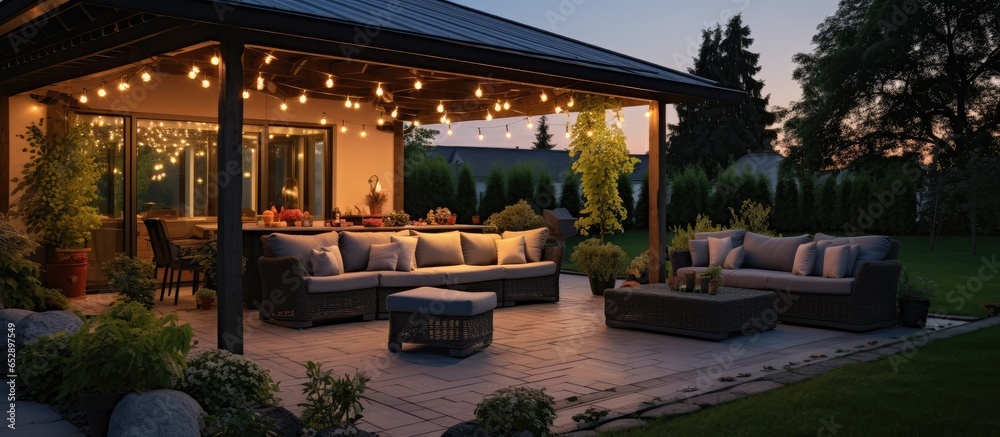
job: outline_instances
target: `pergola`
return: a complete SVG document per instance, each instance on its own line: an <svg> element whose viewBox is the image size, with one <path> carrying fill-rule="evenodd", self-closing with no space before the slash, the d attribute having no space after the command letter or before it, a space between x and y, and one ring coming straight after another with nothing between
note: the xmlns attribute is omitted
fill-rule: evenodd
<svg viewBox="0 0 1000 437"><path fill-rule="evenodd" d="M591 93L617 97L625 106L650 105L650 253L660 256L651 266L651 280L659 280L666 251L664 214L666 209L665 146L665 104L711 100L738 102L744 94L707 80L444 1L406 0L249 0L242 1L182 0L139 2L128 0L9 0L0 4L0 33L6 43L0 49L0 119L4 120L0 141L0 176L11 180L11 147L9 97L27 93L43 104L58 102L73 108L87 90L38 92L54 84L96 76L134 78L144 72L183 76L189 74L218 82L218 171L241 172L241 137L244 121L244 94L248 90L282 102L301 98L349 101L385 115L387 122L381 130L394 132L394 202L402 205L402 123L481 120L502 103L505 118L553 113L553 105L565 104L575 95ZM240 261L242 252L240 210L241 184L218 184L219 259L219 346L241 354L243 348ZM126 249L135 245L136 223L125 220ZM135 180L124 183L125 198L135 197ZM124 217L136 216L135 202L126 202ZM8 210L10 194L0 194L0 210Z"/></svg>

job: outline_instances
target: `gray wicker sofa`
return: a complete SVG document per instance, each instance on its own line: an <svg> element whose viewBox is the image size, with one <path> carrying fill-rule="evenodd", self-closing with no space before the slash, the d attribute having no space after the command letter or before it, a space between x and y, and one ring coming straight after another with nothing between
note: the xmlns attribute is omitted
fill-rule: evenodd
<svg viewBox="0 0 1000 437"><path fill-rule="evenodd" d="M776 305L777 320L788 323L812 325L861 332L894 325L899 321L896 306L896 289L902 266L898 260L899 242L882 236L837 237L824 235L773 238L740 230L730 230L721 232L697 233L691 242L693 251L674 251L670 256L674 273L683 278L689 271L700 275L708 266L703 251L707 243L694 241L713 239L713 244L721 244L720 239L729 238L733 251L742 247L742 263L734 263L736 256L720 261L724 255L715 254L717 265L723 266L723 285L732 287L771 290L779 294ZM857 259L844 269L844 277L825 277L823 253L842 253L825 251L836 246L852 246ZM806 260L797 256L800 247L815 242L818 254L811 269L805 266Z"/></svg>
<svg viewBox="0 0 1000 437"><path fill-rule="evenodd" d="M387 318L386 298L393 293L428 286L470 291L493 291L497 296L497 302L505 307L524 302L559 302L559 277L563 248L545 245L549 231L543 228L523 232L507 232L502 235L453 231L437 233L412 231L388 232L332 232L315 235L272 234L261 238L264 255L257 260L265 301L260 310L261 319L272 324L300 328L328 322L363 319ZM375 257L387 246L392 246L415 239L415 248L411 248L409 264L404 266L404 254L398 254L397 268L376 267ZM499 263L497 240L524 238L524 262ZM322 252L337 252L342 262L341 271L320 277L316 258Z"/></svg>

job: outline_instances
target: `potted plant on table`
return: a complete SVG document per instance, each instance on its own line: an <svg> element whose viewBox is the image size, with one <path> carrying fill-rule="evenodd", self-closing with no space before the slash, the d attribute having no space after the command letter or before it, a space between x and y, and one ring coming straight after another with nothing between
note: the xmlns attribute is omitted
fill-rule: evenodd
<svg viewBox="0 0 1000 437"><path fill-rule="evenodd" d="M382 207L389 200L388 192L385 190L377 190L376 188L372 188L365 196L365 202L369 209L370 214L375 215L380 215Z"/></svg>
<svg viewBox="0 0 1000 437"><path fill-rule="evenodd" d="M411 225L410 215L400 210L393 210L382 219L385 226L401 227Z"/></svg>
<svg viewBox="0 0 1000 437"><path fill-rule="evenodd" d="M711 295L717 294L722 278L722 268L719 266L710 266L702 274L703 281L702 290Z"/></svg>
<svg viewBox="0 0 1000 437"><path fill-rule="evenodd" d="M604 289L614 288L616 277L625 272L628 266L627 254L619 247L611 243L606 243L596 238L592 238L580 243L576 246L570 258L580 271L588 276L593 295L603 295Z"/></svg>
<svg viewBox="0 0 1000 437"><path fill-rule="evenodd" d="M12 209L15 216L23 220L30 233L40 235L42 243L54 248L45 268L48 287L61 289L67 297L81 297L85 294L91 232L102 225L97 209L91 205L97 198L97 182L102 172L95 158L98 151L88 126L74 119L67 121L62 129L50 126L48 134L42 131L44 120L29 126L26 134L18 136L28 142L27 154L33 158L25 165L22 177L12 179L17 184L12 194L22 194Z"/></svg>
<svg viewBox="0 0 1000 437"><path fill-rule="evenodd" d="M301 221L307 212L304 215L301 210L293 208L294 209L286 209L282 208L278 214L277 219L286 223L288 227L295 226L297 224L301 225Z"/></svg>
<svg viewBox="0 0 1000 437"><path fill-rule="evenodd" d="M215 302L217 294L216 290L207 288L201 288L195 292L195 297L197 304L197 308L204 310L209 310Z"/></svg>
<svg viewBox="0 0 1000 437"><path fill-rule="evenodd" d="M897 294L901 325L906 327L921 328L925 327L931 299L936 295L938 286L935 282L927 278L918 276L911 276L904 268L897 286Z"/></svg>

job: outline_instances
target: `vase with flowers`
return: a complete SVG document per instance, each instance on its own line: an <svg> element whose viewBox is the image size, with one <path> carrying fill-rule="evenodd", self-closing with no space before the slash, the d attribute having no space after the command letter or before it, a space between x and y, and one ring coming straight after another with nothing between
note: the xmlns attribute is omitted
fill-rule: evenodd
<svg viewBox="0 0 1000 437"><path fill-rule="evenodd" d="M286 209L282 208L277 217L278 220L286 222L288 226L295 226L296 222L301 222L302 218L309 212L304 213L298 209Z"/></svg>
<svg viewBox="0 0 1000 437"><path fill-rule="evenodd" d="M367 193L365 197L365 202L369 209L370 214L375 215L380 215L382 207L388 200L388 192L384 190L379 190L373 189Z"/></svg>

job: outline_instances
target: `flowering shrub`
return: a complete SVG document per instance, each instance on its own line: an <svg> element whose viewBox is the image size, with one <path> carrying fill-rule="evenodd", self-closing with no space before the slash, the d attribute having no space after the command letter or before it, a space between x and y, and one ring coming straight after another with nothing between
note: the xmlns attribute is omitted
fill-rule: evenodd
<svg viewBox="0 0 1000 437"><path fill-rule="evenodd" d="M366 218L362 220L362 225L366 227L383 227L383 220L379 218Z"/></svg>
<svg viewBox="0 0 1000 437"><path fill-rule="evenodd" d="M395 210L386 215L383 219L384 223L388 226L405 226L410 225L411 220L409 214L399 210Z"/></svg>
<svg viewBox="0 0 1000 437"><path fill-rule="evenodd" d="M282 209L277 216L278 220L287 221L298 221L303 219L304 215L299 209ZM304 213L308 215L308 212Z"/></svg>
<svg viewBox="0 0 1000 437"><path fill-rule="evenodd" d="M554 399L544 393L544 389L536 389L525 387L508 387L496 391L478 404L475 410L476 418L480 425L491 435L509 435L527 431L532 435L540 437L552 435L548 428L554 423L556 415L553 405Z"/></svg>
<svg viewBox="0 0 1000 437"><path fill-rule="evenodd" d="M429 224L435 225L443 225L447 224L452 215L452 213L449 208L445 207L439 207L434 210L429 210L427 214L426 219Z"/></svg>
<svg viewBox="0 0 1000 437"><path fill-rule="evenodd" d="M264 405L276 404L277 400L273 393L278 391L278 385L273 382L268 372L260 368L256 363L224 350L213 349L201 352L188 360L188 366L183 379L175 381L174 388L190 395L203 407L207 414L225 416L237 414L241 411Z"/></svg>

